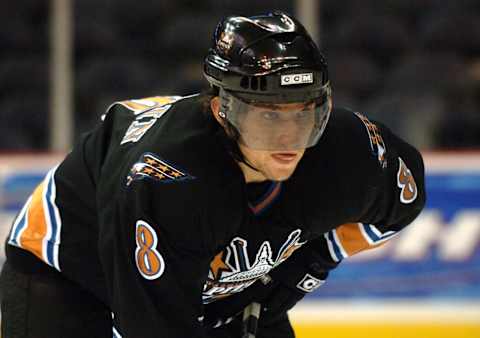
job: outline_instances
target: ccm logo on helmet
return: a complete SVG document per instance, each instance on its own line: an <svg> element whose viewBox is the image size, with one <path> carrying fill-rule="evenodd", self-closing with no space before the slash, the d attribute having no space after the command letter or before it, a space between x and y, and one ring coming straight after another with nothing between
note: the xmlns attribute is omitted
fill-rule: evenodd
<svg viewBox="0 0 480 338"><path fill-rule="evenodd" d="M313 73L303 73L299 74L294 74L282 75L281 78L281 84L282 86L293 85L298 84L313 83Z"/></svg>

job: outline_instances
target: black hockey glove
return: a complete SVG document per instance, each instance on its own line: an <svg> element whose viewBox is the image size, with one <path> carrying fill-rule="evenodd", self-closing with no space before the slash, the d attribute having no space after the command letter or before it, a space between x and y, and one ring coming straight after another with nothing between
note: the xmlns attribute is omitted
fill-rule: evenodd
<svg viewBox="0 0 480 338"><path fill-rule="evenodd" d="M263 283L259 280L245 290L241 292L211 303L204 306L204 314L203 325L207 327L214 328L227 324L236 316L241 314L245 308L253 302L257 302L261 304L268 298L278 284L274 282Z"/></svg>
<svg viewBox="0 0 480 338"><path fill-rule="evenodd" d="M271 273L255 283L244 291L206 305L205 304L203 324L208 327L218 327L229 323L233 318L241 313L251 302L259 302L262 306L262 312L260 318L260 325L265 326L275 322L289 310L308 293L312 292L322 285L329 273L313 265L308 271L302 266L286 264L288 260L270 272Z"/></svg>
<svg viewBox="0 0 480 338"><path fill-rule="evenodd" d="M321 268L318 264L314 263L307 268L297 265L287 263L295 263L288 260L276 268L271 271L269 275L272 280L272 285L275 285L273 290L263 303L263 311L261 315L261 319L262 325L266 326L277 321L280 317L284 316L286 312L295 306L306 294L314 291L323 284L328 276L328 271Z"/></svg>

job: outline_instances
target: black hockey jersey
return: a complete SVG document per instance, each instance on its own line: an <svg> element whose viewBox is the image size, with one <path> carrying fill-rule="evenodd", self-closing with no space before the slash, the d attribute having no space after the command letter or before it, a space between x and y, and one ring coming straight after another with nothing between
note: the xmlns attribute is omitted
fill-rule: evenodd
<svg viewBox="0 0 480 338"><path fill-rule="evenodd" d="M380 245L392 237L416 217L424 205L424 169L420 153L381 125L370 121L363 115L340 109L334 110L326 130L319 143L308 149L291 178L287 181L246 184L240 168L226 150L219 132L219 124L205 112L207 96L195 95L188 97L158 97L120 102L110 107L99 125L79 141L63 162L51 170L26 203L13 224L7 243L27 251L92 292L112 309L117 329L123 337L206 337L201 321L204 307L220 299L240 293L281 264L287 267L296 255L309 263L318 261L326 268L333 268L343 259L360 251ZM299 276L298 286L307 291L315 286L300 279L304 267L291 263L292 276Z"/></svg>

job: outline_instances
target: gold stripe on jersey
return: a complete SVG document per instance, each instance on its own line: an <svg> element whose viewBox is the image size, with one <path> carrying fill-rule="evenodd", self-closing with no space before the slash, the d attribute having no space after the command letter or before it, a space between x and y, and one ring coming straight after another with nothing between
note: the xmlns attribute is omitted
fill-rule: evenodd
<svg viewBox="0 0 480 338"><path fill-rule="evenodd" d="M375 248L381 245L397 234L397 231L382 231L374 225L361 223L347 223L341 225L334 229L324 234L324 237L327 242L328 247L331 257L335 262L339 262L345 258L365 250Z"/></svg>
<svg viewBox="0 0 480 338"><path fill-rule="evenodd" d="M56 187L54 178L55 168L50 170L45 179L38 185L22 210L19 214L14 222L8 243L21 248L32 253L40 259L60 271L58 252L60 240L60 233L62 222L60 217L60 213L55 201L56 197Z"/></svg>
<svg viewBox="0 0 480 338"><path fill-rule="evenodd" d="M27 228L22 233L20 237L20 246L29 251L39 258L43 260L43 239L45 238L47 231L47 227L43 202L43 196L45 192L45 180L36 188L32 195L32 200L27 212L28 224Z"/></svg>
<svg viewBox="0 0 480 338"><path fill-rule="evenodd" d="M343 225L342 225L336 229L336 232L341 244L348 255L349 256L353 255L361 251L379 246L380 245L372 245L366 240L361 231L358 223L348 223Z"/></svg>
<svg viewBox="0 0 480 338"><path fill-rule="evenodd" d="M176 101L182 97L180 96L157 96L155 97L151 97L139 99L135 99L123 101L121 101L118 103L132 111L136 114L153 107L172 103Z"/></svg>

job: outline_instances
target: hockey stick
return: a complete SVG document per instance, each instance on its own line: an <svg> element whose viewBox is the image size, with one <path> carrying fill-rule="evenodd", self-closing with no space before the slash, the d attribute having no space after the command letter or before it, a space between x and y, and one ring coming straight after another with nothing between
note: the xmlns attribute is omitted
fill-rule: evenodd
<svg viewBox="0 0 480 338"><path fill-rule="evenodd" d="M243 315L242 338L255 338L257 329L258 322L260 315L261 310L261 306L258 302L253 302L244 309Z"/></svg>

